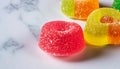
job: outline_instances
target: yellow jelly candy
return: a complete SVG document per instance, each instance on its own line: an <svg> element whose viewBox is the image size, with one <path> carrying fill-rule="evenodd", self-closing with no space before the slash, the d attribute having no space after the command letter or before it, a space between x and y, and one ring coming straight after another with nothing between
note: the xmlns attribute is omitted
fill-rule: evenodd
<svg viewBox="0 0 120 69"><path fill-rule="evenodd" d="M120 20L119 22L120 18L120 12L114 9L110 8L102 8L98 9L91 13L88 18L87 22L84 29L84 36L87 43L98 46L105 46L107 44L120 44Z"/></svg>

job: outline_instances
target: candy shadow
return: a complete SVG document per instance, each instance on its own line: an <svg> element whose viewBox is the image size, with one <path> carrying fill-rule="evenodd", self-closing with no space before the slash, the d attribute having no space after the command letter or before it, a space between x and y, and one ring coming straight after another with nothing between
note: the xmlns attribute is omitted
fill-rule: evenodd
<svg viewBox="0 0 120 69"><path fill-rule="evenodd" d="M107 7L107 8L111 8L111 4L107 4L99 3L100 8Z"/></svg>
<svg viewBox="0 0 120 69"><path fill-rule="evenodd" d="M96 58L100 56L102 56L103 52L105 48L103 47L95 47L88 45L87 45L84 51L74 55L66 57L53 57L56 59L69 62L80 62L90 60Z"/></svg>
<svg viewBox="0 0 120 69"><path fill-rule="evenodd" d="M69 19L77 20L86 21L88 19L79 19L75 18L71 18Z"/></svg>

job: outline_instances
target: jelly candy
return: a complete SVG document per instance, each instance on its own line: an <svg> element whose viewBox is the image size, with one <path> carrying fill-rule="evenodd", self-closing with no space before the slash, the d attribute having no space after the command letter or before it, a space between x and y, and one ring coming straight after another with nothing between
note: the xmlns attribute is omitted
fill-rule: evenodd
<svg viewBox="0 0 120 69"><path fill-rule="evenodd" d="M56 56L68 56L79 52L83 50L85 46L83 34L83 32L80 26L77 24L73 22L59 21L53 21L46 23L42 28L42 29L40 33L39 47L44 51L48 53L49 54Z"/></svg>
<svg viewBox="0 0 120 69"><path fill-rule="evenodd" d="M93 11L94 11L94 10L99 8L99 1L97 0L62 0L61 5L61 9L63 13L67 16L71 18L80 19L87 19L88 15Z"/></svg>
<svg viewBox="0 0 120 69"><path fill-rule="evenodd" d="M88 18L87 22L84 29L84 36L87 43L98 46L105 46L107 44L120 44L120 20L119 22L120 18L120 12L114 9L110 8L102 8L98 9L91 13Z"/></svg>
<svg viewBox="0 0 120 69"><path fill-rule="evenodd" d="M120 12L120 0L114 0L113 4L112 5L113 8L119 10Z"/></svg>

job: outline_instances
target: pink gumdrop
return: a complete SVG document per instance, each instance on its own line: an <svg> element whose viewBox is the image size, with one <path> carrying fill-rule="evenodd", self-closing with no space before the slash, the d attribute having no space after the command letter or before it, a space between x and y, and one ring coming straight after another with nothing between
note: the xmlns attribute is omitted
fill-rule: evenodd
<svg viewBox="0 0 120 69"><path fill-rule="evenodd" d="M53 21L46 23L42 28L42 29L40 33L39 47L44 51L48 53L49 54L56 56L69 56L77 53L83 50L85 46L83 34L83 32L80 26L77 24L73 22L59 21Z"/></svg>

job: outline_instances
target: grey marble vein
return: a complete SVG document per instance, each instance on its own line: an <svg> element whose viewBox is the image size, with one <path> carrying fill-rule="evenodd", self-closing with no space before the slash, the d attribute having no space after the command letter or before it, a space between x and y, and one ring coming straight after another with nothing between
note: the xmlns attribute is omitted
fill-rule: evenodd
<svg viewBox="0 0 120 69"><path fill-rule="evenodd" d="M21 5L24 10L28 11L32 11L37 9L37 6L39 2L39 0L21 0Z"/></svg>
<svg viewBox="0 0 120 69"><path fill-rule="evenodd" d="M4 42L1 49L0 50L8 51L14 53L18 50L22 49L22 48L25 46L21 44L14 40L15 39L10 38L5 42Z"/></svg>
<svg viewBox="0 0 120 69"><path fill-rule="evenodd" d="M5 9L8 13L10 13L16 10L16 11L21 9L25 11L30 12L38 9L37 6L39 2L39 0L17 0L17 3L15 0L11 0L9 5L6 6Z"/></svg>
<svg viewBox="0 0 120 69"><path fill-rule="evenodd" d="M9 13L10 13L16 10L19 10L20 5L19 7L19 5L10 3L9 5L5 7L5 10Z"/></svg>
<svg viewBox="0 0 120 69"><path fill-rule="evenodd" d="M29 27L28 28L35 38L38 40L40 28L40 26L34 25L30 25L30 23L25 23L28 21L26 19L30 20L29 19L29 17L25 19L25 16L27 16L27 15L28 14L25 15L23 13L26 12L29 14L28 15L30 15L29 13L31 12L33 11L37 11L37 14L33 16L37 16L36 17L41 15L42 13L41 14L39 7L38 9L39 0L11 0L9 4L10 5L8 5L4 8L6 12L7 10L7 13L11 13L15 11L20 12L18 18L18 19L27 26L25 27ZM25 10L22 12L21 11L21 10ZM34 19L33 19L34 21L36 20ZM7 47L3 48L6 49L6 48ZM40 15L37 15L38 14Z"/></svg>
<svg viewBox="0 0 120 69"><path fill-rule="evenodd" d="M35 25L28 25L28 27L30 31L36 39L37 41L39 39L40 27Z"/></svg>

